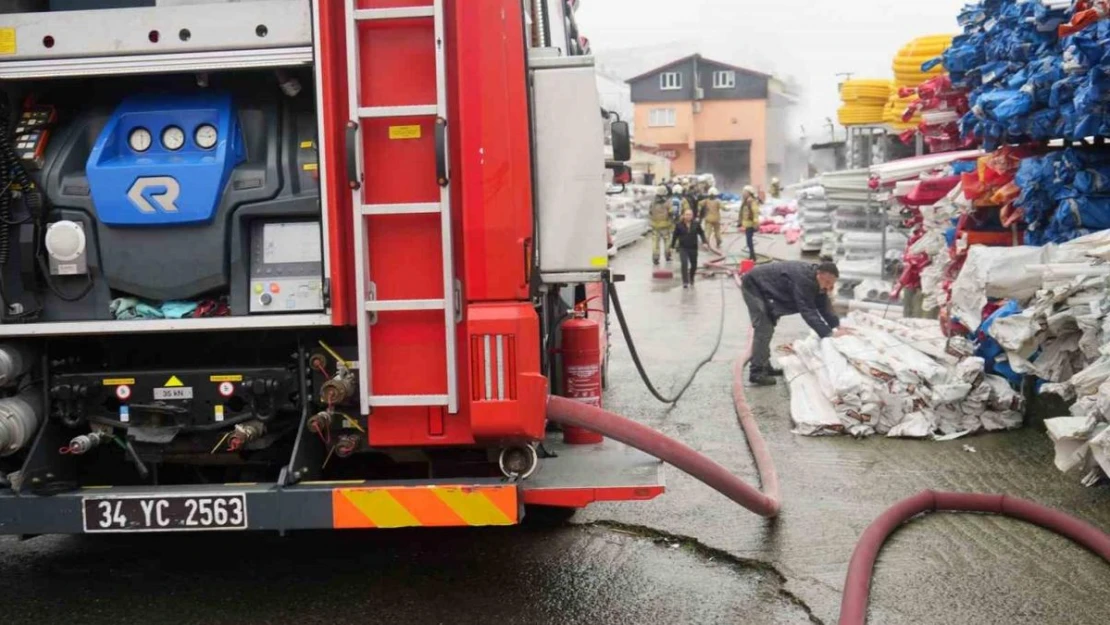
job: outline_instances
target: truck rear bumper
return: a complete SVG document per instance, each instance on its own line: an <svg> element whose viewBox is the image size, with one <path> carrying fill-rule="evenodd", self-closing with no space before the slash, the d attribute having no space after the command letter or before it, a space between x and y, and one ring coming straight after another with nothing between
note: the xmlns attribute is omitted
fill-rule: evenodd
<svg viewBox="0 0 1110 625"><path fill-rule="evenodd" d="M536 474L521 484L498 480L373 482L369 481L303 483L284 487L274 483L141 487L90 487L51 496L19 495L9 490L0 490L0 533L17 535L230 530L360 529L373 528L488 526L516 525L523 520L525 504L580 508L599 501L649 500L665 492L660 461L611 440L599 445L573 447L550 439L543 446L553 457L545 458ZM223 523L202 522L213 517L204 510L214 502L222 509ZM190 510L180 504L188 499L193 514L181 513L171 521L171 510ZM158 508L167 510L165 523L159 523ZM241 519L235 499L245 503ZM123 508L113 504L124 500Z"/></svg>

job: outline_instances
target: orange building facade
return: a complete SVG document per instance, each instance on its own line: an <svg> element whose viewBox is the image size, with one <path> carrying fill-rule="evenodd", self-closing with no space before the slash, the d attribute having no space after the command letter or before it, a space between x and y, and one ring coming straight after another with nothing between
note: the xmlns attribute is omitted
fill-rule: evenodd
<svg viewBox="0 0 1110 625"><path fill-rule="evenodd" d="M766 189L771 177L779 175L778 165L768 163L770 76L693 55L629 80L634 108L635 143L641 149L671 158L673 175L714 174L721 190L739 192L746 183Z"/></svg>

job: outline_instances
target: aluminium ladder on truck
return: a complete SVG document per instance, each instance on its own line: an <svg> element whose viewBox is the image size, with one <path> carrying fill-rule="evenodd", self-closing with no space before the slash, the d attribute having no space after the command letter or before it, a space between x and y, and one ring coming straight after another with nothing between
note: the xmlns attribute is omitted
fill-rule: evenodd
<svg viewBox="0 0 1110 625"><path fill-rule="evenodd" d="M447 107L443 0L346 0L348 88L353 121L348 125L348 172L353 195L356 291L361 412L368 415L374 408L445 408L450 414L458 413L457 334L458 311L452 239L447 142Z"/></svg>

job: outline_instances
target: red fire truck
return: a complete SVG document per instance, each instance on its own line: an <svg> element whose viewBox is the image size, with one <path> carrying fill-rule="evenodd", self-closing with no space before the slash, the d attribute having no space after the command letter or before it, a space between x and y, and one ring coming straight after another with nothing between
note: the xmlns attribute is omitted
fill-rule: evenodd
<svg viewBox="0 0 1110 625"><path fill-rule="evenodd" d="M608 272L604 196L611 171L628 175L619 162L605 162L602 137L611 136L615 161L628 159L628 124L601 109L587 40L578 33L573 0L14 0L0 11L0 286L0 534L497 525L519 524L527 512L572 511L597 501L648 500L663 492L658 461L612 441L593 443L589 432L555 432L544 416L549 393L600 403L605 315Z"/></svg>

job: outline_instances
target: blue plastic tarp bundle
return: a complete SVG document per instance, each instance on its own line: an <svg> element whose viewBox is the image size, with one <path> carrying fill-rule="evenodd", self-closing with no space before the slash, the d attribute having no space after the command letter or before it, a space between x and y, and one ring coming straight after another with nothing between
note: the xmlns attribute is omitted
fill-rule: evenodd
<svg viewBox="0 0 1110 625"><path fill-rule="evenodd" d="M1003 144L1057 139L1076 140L1086 137L1110 134L1110 21L1103 21L1072 36L1060 40L1056 27L1072 19L1072 7L1054 9L1034 0L985 0L963 8L959 21L964 30L943 57L954 85L968 89L971 112L959 121L963 136L979 138L988 150Z"/></svg>
<svg viewBox="0 0 1110 625"><path fill-rule="evenodd" d="M969 337L978 344L976 355L984 359L986 372L1004 377L1013 384L1020 383L1023 376L1012 369L1005 351L988 332L996 320L1020 314L1023 308L1015 301L1009 300L982 323L976 335ZM1029 360L1035 362L1037 354Z"/></svg>
<svg viewBox="0 0 1110 625"><path fill-rule="evenodd" d="M1023 160L1015 177L1015 182L1021 190L1021 194L1014 204L1025 211L1025 220L1028 225L1028 242L1035 245L1066 242L1092 231L1110 229L1110 153L1096 149L1084 150L1071 148Z"/></svg>

